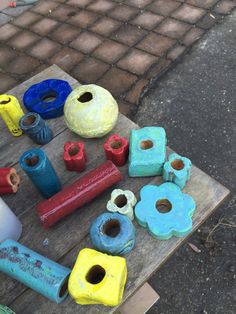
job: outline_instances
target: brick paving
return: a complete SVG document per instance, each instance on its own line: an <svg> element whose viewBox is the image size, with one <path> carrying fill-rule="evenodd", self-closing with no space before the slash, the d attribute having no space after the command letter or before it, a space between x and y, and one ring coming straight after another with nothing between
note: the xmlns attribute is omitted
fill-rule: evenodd
<svg viewBox="0 0 236 314"><path fill-rule="evenodd" d="M160 77L175 62L182 57L201 36L216 23L221 21L223 17L231 12L236 6L236 0L121 0L41 0L35 5L14 9L10 9L2 5L0 9L0 92L4 92L54 63L56 64L76 78L82 83L95 83L109 89L116 98L123 113L130 116L136 111L140 98L152 79Z"/></svg>

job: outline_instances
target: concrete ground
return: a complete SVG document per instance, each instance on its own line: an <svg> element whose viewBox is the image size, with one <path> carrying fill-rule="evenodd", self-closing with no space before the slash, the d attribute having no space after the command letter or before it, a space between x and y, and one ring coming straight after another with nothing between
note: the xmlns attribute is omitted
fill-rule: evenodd
<svg viewBox="0 0 236 314"><path fill-rule="evenodd" d="M6 0L0 0L0 93L4 93L11 88L54 63L83 83L95 83L108 89L116 98L119 104L121 112L132 117L137 108L138 101L141 93L148 85L151 79L158 76L172 66L181 56L187 52L196 41L216 23L221 22L225 15L229 14L236 5L235 0L39 0L35 5L24 7L6 8Z"/></svg>
<svg viewBox="0 0 236 314"><path fill-rule="evenodd" d="M150 284L158 291L161 299L147 314L161 313L168 314L179 313L232 314L236 313L236 252L235 248L236 238L236 213L235 209L236 191L235 181L236 173L235 169L236 143L236 58L235 47L236 37L236 12L222 24L216 27L202 38L194 48L190 54L185 56L183 60L163 78L155 83L153 87L143 99L134 120L141 126L150 125L157 125L165 127L168 137L168 145L179 153L190 158L194 164L213 177L232 191L228 200L217 209L215 214L188 240L200 249L200 253L193 251L187 243L176 252L150 280Z"/></svg>

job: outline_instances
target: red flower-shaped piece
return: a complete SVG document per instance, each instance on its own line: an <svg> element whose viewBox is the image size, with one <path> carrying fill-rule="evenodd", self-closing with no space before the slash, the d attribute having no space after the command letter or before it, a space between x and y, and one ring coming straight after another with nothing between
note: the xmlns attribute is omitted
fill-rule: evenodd
<svg viewBox="0 0 236 314"><path fill-rule="evenodd" d="M64 145L64 150L63 159L67 170L72 171L76 171L81 172L85 169L86 165L86 157L84 144L81 142L66 142Z"/></svg>
<svg viewBox="0 0 236 314"><path fill-rule="evenodd" d="M122 166L126 163L128 156L129 149L128 148L128 143L127 139L116 134L112 134L104 144L104 150L106 154L108 160L111 160L114 164L118 166Z"/></svg>

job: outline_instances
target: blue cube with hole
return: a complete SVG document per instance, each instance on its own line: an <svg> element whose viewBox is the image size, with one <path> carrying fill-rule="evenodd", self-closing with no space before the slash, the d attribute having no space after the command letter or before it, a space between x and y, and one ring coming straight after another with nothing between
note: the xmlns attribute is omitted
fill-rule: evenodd
<svg viewBox="0 0 236 314"><path fill-rule="evenodd" d="M138 130L131 130L129 150L129 176L134 177L143 177L150 176L161 175L166 156L166 146L167 142L165 129L161 127L153 127L145 127Z"/></svg>

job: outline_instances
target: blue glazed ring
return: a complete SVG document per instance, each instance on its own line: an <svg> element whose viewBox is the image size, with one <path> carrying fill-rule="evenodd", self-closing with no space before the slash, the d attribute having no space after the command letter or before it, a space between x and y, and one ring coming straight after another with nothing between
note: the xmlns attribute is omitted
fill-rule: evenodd
<svg viewBox="0 0 236 314"><path fill-rule="evenodd" d="M96 249L102 252L114 255L122 255L129 252L133 249L135 242L135 229L131 221L127 216L116 213L103 213L94 220L90 228L90 237L93 244Z"/></svg>
<svg viewBox="0 0 236 314"><path fill-rule="evenodd" d="M66 99L70 93L71 93L72 89L68 82L63 80L55 79L49 79L33 85L24 93L23 100L25 106L29 111L38 113L41 117L45 119L49 119L57 117L63 115L63 110Z"/></svg>

